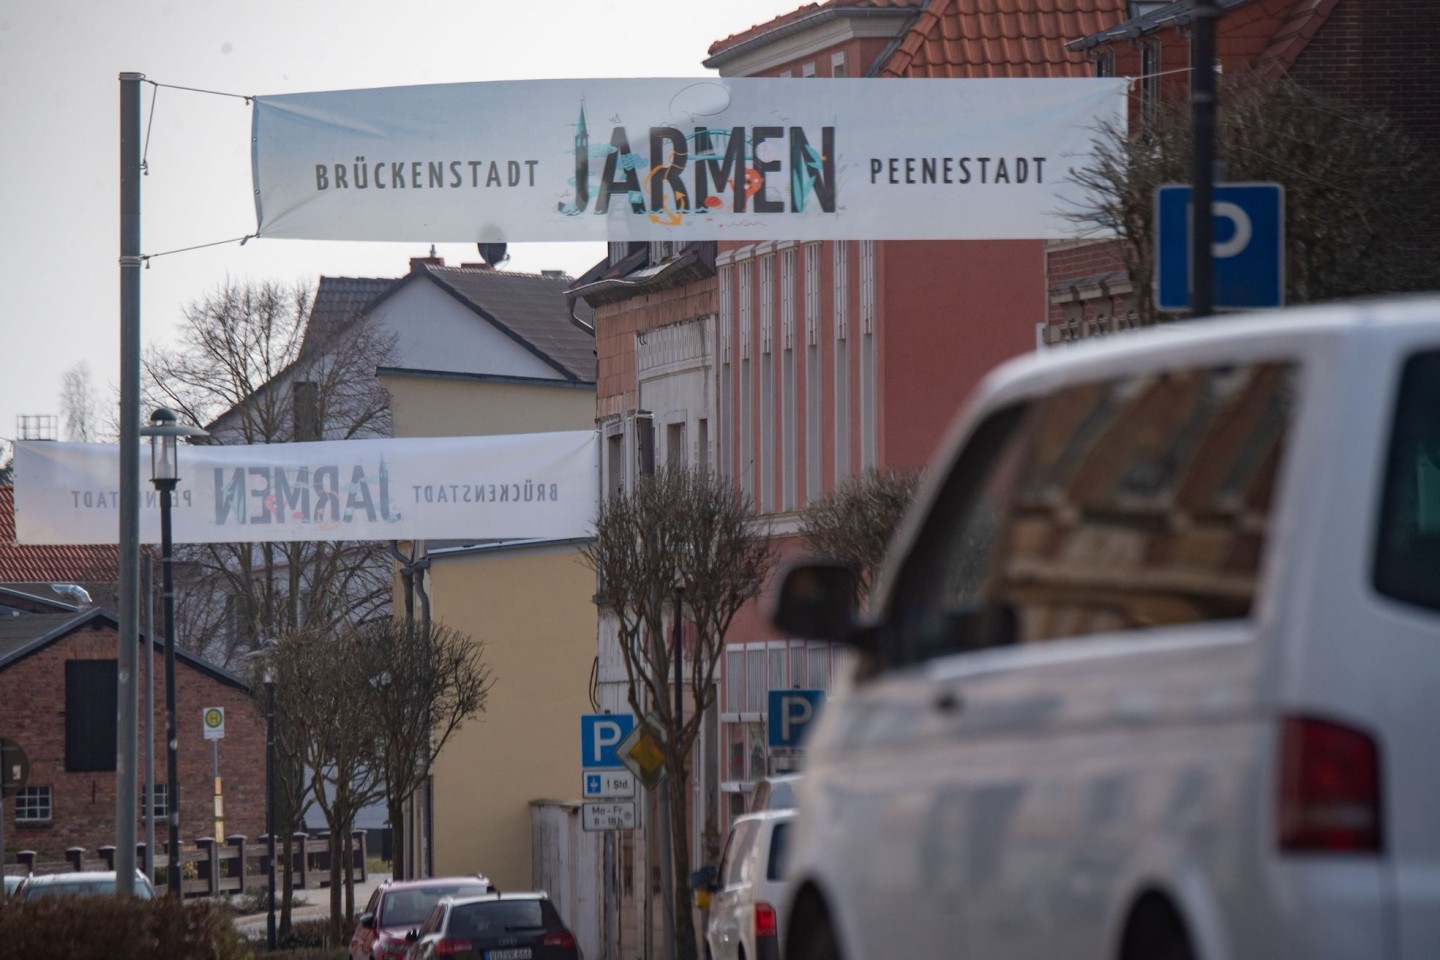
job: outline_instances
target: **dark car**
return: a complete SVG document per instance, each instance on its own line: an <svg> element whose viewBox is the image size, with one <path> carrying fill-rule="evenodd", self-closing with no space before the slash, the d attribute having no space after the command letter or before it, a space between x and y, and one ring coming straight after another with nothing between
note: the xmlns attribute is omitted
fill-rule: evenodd
<svg viewBox="0 0 1440 960"><path fill-rule="evenodd" d="M517 892L466 898L448 898L441 901L414 936L407 960L433 960L438 957L459 960L579 960L580 954L574 938L544 892Z"/></svg>
<svg viewBox="0 0 1440 960"><path fill-rule="evenodd" d="M476 875L389 881L377 887L358 919L358 924L350 943L349 954L351 960L398 960L405 955L410 943L406 936L424 922L443 897L466 897L492 892L497 888L484 876Z"/></svg>
<svg viewBox="0 0 1440 960"><path fill-rule="evenodd" d="M32 874L23 878L14 891L15 899L25 902L57 897L84 896L113 896L116 892L117 879L114 871L85 871L50 874ZM155 899L154 889L148 877L137 871L134 886L134 895L141 899Z"/></svg>

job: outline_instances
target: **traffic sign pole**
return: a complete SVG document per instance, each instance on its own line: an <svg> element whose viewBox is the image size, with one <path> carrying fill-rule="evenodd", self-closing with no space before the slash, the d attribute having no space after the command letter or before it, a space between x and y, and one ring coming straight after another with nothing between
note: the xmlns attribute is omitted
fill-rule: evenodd
<svg viewBox="0 0 1440 960"><path fill-rule="evenodd" d="M1208 214L1212 210L1214 178L1214 133L1217 102L1214 65L1215 55L1215 21L1220 11L1211 0L1200 0L1192 9L1191 81L1194 134L1193 167L1194 210L1198 212L1191 219L1192 241L1191 245L1192 317L1208 317L1213 313L1214 295L1213 254L1213 218Z"/></svg>

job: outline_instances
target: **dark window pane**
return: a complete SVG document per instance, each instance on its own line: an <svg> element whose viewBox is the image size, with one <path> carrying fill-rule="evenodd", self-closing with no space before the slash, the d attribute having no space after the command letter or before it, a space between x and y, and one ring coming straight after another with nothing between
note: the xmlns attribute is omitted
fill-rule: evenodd
<svg viewBox="0 0 1440 960"><path fill-rule="evenodd" d="M1419 606L1440 610L1440 350L1416 355L1405 364L1395 413L1383 491L1374 573L1375 588L1390 597Z"/></svg>

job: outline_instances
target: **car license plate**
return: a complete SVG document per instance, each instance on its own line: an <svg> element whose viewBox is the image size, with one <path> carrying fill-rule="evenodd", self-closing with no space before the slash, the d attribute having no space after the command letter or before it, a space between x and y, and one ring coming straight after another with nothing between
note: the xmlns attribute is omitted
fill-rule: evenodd
<svg viewBox="0 0 1440 960"><path fill-rule="evenodd" d="M530 960L532 954L531 947L517 948L495 949L487 951L485 955L486 960Z"/></svg>

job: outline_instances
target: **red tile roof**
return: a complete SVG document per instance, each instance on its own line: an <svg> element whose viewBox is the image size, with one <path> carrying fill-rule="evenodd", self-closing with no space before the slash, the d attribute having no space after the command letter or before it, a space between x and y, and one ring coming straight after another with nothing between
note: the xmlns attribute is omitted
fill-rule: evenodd
<svg viewBox="0 0 1440 960"><path fill-rule="evenodd" d="M1278 77L1288 71L1331 14L1339 0L1298 0L1287 19L1270 40L1266 49L1256 62L1257 73L1270 77Z"/></svg>
<svg viewBox="0 0 1440 960"><path fill-rule="evenodd" d="M0 583L74 582L89 583L113 582L118 579L118 545L21 545L16 543L13 486L0 485Z"/></svg>
<svg viewBox="0 0 1440 960"><path fill-rule="evenodd" d="M839 14L848 11L863 11L905 9L912 8L917 10L925 4L925 0L825 0L825 2L806 4L793 11L713 43L708 50L709 56L713 57L748 41L777 31L818 15Z"/></svg>
<svg viewBox="0 0 1440 960"><path fill-rule="evenodd" d="M1126 0L929 0L831 0L810 4L717 42L708 49L712 58L764 37L798 29L806 20L850 14L864 15L883 10L914 10L916 17L875 75L885 77L952 78L1094 76L1094 68L1081 52L1067 49L1067 44L1118 25L1125 20Z"/></svg>
<svg viewBox="0 0 1440 960"><path fill-rule="evenodd" d="M1081 53L1067 49L1068 43L1112 27L1125 19L1126 0L935 0L926 7L878 74L885 77L951 78L1093 76L1094 68Z"/></svg>

